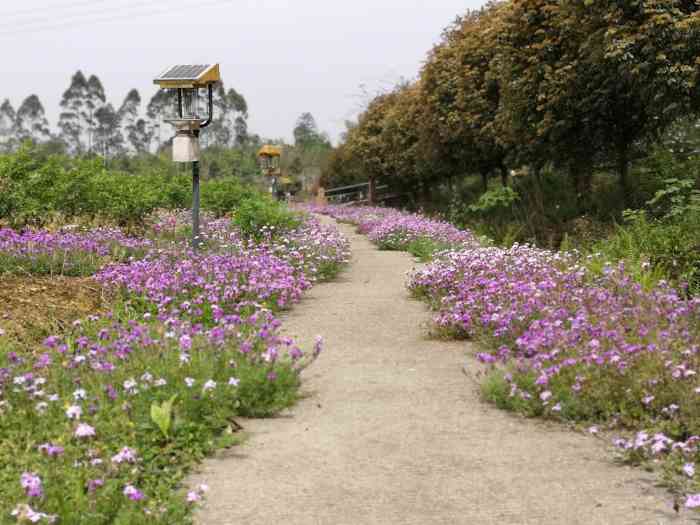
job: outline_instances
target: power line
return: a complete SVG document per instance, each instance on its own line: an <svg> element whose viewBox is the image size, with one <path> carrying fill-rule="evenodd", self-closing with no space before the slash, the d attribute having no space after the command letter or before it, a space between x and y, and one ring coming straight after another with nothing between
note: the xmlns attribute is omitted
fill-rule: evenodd
<svg viewBox="0 0 700 525"><path fill-rule="evenodd" d="M66 11L62 9L55 12L56 16L48 9L35 9L26 12L26 14L13 20L12 15L2 17L3 25L10 26L23 26L55 20L62 21L94 15L107 14L112 12L117 13L131 7L141 7L153 5L153 2L141 1L123 4L118 6L113 5L94 5L101 4L99 0L96 2L92 2L85 7L75 10L70 9ZM74 4L77 6L84 4Z"/></svg>
<svg viewBox="0 0 700 525"><path fill-rule="evenodd" d="M25 35L69 27L75 27L108 22L132 18L135 16L147 16L171 12L173 14L177 14L179 9L195 7L198 11L201 8L224 6L231 3L231 0L191 0L197 3L184 6L177 6L173 7L171 0L168 6L161 6L154 10L152 4L141 6L145 8L151 8L144 11L136 10L132 9L131 12L125 13L123 8L115 12L122 14L107 15L101 16L95 18L75 19L66 19L50 23L20 27L15 24L0 25L0 38L7 36L13 36L19 34Z"/></svg>
<svg viewBox="0 0 700 525"><path fill-rule="evenodd" d="M43 9L43 13L44 12L51 7L67 8L80 7L88 5L93 5L97 3L105 3L113 0L83 0L81 1L73 2L59 6L49 6ZM38 8L29 8L20 10L17 11L4 13L0 13L4 18L27 14L32 14L38 10Z"/></svg>
<svg viewBox="0 0 700 525"><path fill-rule="evenodd" d="M40 29L48 27L60 26L88 22L95 20L101 20L107 17L123 18L141 14L148 14L156 7L156 12L164 11L166 7L176 13L178 9L194 7L192 4L184 6L172 5L172 0L165 5L156 5L152 2L145 4L142 2L138 4L129 4L125 6L105 8L97 11L82 13L74 13L67 17L50 19L44 17L23 23L10 23L0 24L0 32L4 32L17 33L25 30ZM189 2L196 2L196 0L183 0ZM142 13L142 9L146 9Z"/></svg>

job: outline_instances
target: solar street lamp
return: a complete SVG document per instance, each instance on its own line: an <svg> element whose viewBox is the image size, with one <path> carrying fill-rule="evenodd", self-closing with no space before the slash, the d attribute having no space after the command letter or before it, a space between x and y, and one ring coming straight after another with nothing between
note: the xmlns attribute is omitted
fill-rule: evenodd
<svg viewBox="0 0 700 525"><path fill-rule="evenodd" d="M192 234L192 247L196 252L199 242L199 211L200 199L199 176L199 156L200 150L199 139L200 131L212 123L213 115L213 88L220 80L219 64L212 65L178 65L168 68L155 79L154 83L162 89L172 90L176 92L176 118L165 120L175 127L175 135L172 142L173 162L191 162L193 178ZM203 118L203 110L200 106L200 89L204 89L206 93L206 119Z"/></svg>
<svg viewBox="0 0 700 525"><path fill-rule="evenodd" d="M260 168L263 174L269 178L270 192L274 198L275 195L278 179L281 173L280 164L280 160L282 151L280 147L271 145L264 145L257 153Z"/></svg>

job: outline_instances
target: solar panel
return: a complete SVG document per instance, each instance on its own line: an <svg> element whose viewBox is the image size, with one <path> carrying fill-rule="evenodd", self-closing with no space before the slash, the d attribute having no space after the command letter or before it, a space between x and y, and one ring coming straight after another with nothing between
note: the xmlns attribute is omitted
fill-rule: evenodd
<svg viewBox="0 0 700 525"><path fill-rule="evenodd" d="M220 81L219 64L207 65L176 65L171 67L166 70L158 77L153 82L164 88L190 88L205 87Z"/></svg>
<svg viewBox="0 0 700 525"><path fill-rule="evenodd" d="M163 80L197 80L201 74L211 67L211 65L176 65L171 68L161 75L159 78Z"/></svg>

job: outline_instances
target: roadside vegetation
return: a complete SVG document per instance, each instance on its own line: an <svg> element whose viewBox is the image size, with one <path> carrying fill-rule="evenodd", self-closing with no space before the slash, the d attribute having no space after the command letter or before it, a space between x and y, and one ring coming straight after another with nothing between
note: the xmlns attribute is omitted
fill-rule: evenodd
<svg viewBox="0 0 700 525"><path fill-rule="evenodd" d="M700 175L700 63L700 10L694 2L561 2L553 0L491 2L481 9L467 12L446 28L439 43L429 52L415 82L403 84L372 99L334 151L322 180L326 188L370 180L389 187L390 205L437 216L508 247L517 241L550 249L569 248L598 252L613 260L623 257L631 264L649 264L674 280L687 282L691 292L698 289L698 195Z"/></svg>
<svg viewBox="0 0 700 525"><path fill-rule="evenodd" d="M270 417L294 403L298 396L300 373L320 354L322 342L304 349L280 333L279 311L290 308L315 281L333 278L348 258L348 243L335 229L325 227L309 216L292 211L234 179L207 180L203 184L202 251L190 251L189 177L169 174L128 174L106 170L95 160L50 156L42 159L28 146L0 158L0 216L7 226L0 228L0 277L5 297L0 323L0 523L186 523L193 507L203 499L206 488L180 486L189 466L215 450L243 440L235 416Z"/></svg>
<svg viewBox="0 0 700 525"><path fill-rule="evenodd" d="M700 380L698 376L700 344L700 299L690 295L684 281L669 279L675 270L668 272L646 261L635 267L622 259L609 260L606 256L618 253L620 240L611 245L607 254L549 250L516 243L507 248L490 245L489 240L426 217L384 208L329 207L318 210L355 225L381 248L403 250L432 261L409 277L408 287L412 295L427 302L435 312L434 331L442 337L470 339L478 343L477 359L488 368L481 390L485 398L500 407L520 413L588 427L593 434L606 430L623 436L614 441L622 459L634 463L661 464L663 478L681 504L696 508L700 483L694 474L700 459ZM428 256L419 248L428 245L438 248Z"/></svg>

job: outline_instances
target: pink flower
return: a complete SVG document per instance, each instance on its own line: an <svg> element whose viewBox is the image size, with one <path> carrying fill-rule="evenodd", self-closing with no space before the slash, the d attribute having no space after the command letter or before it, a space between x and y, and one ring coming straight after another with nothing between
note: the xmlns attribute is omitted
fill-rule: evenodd
<svg viewBox="0 0 700 525"><path fill-rule="evenodd" d="M695 468L694 464L690 463L686 463L682 468L683 472L689 477L693 477L695 473Z"/></svg>
<svg viewBox="0 0 700 525"><path fill-rule="evenodd" d="M688 508L695 508L700 507L700 494L689 494L685 502L685 507Z"/></svg>
<svg viewBox="0 0 700 525"><path fill-rule="evenodd" d="M186 497L186 502L189 504L193 504L198 502L202 499L200 495L197 492L193 491L188 491Z"/></svg>
<svg viewBox="0 0 700 525"><path fill-rule="evenodd" d="M43 494L42 481L39 476L32 472L23 472L20 478L20 484L25 490L26 495L30 497L41 497Z"/></svg>
<svg viewBox="0 0 700 525"><path fill-rule="evenodd" d="M111 461L116 464L127 463L135 463L137 460L137 455L136 451L128 447L123 447L120 451L111 458Z"/></svg>
<svg viewBox="0 0 700 525"><path fill-rule="evenodd" d="M131 484L127 484L123 490L123 494L129 499L133 501L140 501L144 499L144 494L139 490Z"/></svg>
<svg viewBox="0 0 700 525"><path fill-rule="evenodd" d="M186 351L191 349L192 345L192 340L190 336L186 334L185 334L180 337L179 341L180 347L181 349Z"/></svg>
<svg viewBox="0 0 700 525"><path fill-rule="evenodd" d="M89 425L84 423L80 423L77 427L74 434L76 437L83 438L92 437L96 435L95 428Z"/></svg>

